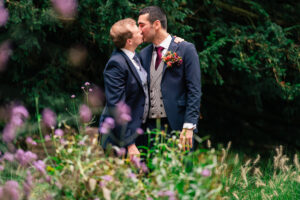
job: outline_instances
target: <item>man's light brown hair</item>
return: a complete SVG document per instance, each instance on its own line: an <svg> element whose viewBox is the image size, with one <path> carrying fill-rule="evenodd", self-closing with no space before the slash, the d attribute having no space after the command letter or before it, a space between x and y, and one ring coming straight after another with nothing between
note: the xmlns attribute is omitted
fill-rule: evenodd
<svg viewBox="0 0 300 200"><path fill-rule="evenodd" d="M131 31L128 26L129 25L136 25L136 21L134 19L130 18L126 18L118 21L114 24L113 25L110 30L110 35L114 43L117 48L123 48L126 44L127 39L133 38L132 37L133 35Z"/></svg>

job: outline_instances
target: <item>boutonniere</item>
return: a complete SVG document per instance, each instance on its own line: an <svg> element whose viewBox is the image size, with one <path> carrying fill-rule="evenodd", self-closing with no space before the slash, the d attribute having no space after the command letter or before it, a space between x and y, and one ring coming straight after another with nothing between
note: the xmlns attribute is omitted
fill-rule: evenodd
<svg viewBox="0 0 300 200"><path fill-rule="evenodd" d="M178 56L176 52L173 52L173 53L170 51L168 51L165 56L162 57L162 59L167 65L167 67L171 67L174 65L180 66L178 65L182 64L182 57Z"/></svg>

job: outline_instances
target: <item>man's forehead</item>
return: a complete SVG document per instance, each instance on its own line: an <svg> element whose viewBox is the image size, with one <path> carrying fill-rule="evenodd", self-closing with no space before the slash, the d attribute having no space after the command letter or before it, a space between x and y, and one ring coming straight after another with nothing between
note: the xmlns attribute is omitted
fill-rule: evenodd
<svg viewBox="0 0 300 200"><path fill-rule="evenodd" d="M149 15L147 12L146 14L140 15L138 19L138 24L144 24L148 22L149 22Z"/></svg>

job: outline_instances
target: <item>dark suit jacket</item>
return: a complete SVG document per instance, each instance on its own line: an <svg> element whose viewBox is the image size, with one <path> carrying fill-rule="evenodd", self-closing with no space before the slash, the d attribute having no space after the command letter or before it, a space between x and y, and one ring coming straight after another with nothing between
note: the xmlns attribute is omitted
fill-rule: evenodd
<svg viewBox="0 0 300 200"><path fill-rule="evenodd" d="M100 119L100 126L107 116L114 116L112 114L116 104L121 101L125 103L130 107L132 120L123 126L117 126L112 130L110 134L104 135L101 136L101 144L104 149L108 143L119 146L127 146L133 144L135 141L136 129L141 127L145 101L145 95L143 89L141 80L137 71L135 67L128 57L123 51L119 50L115 50L112 54L105 68L103 73L104 77L105 93L106 97L106 105Z"/></svg>
<svg viewBox="0 0 300 200"><path fill-rule="evenodd" d="M172 37L172 41L169 47L168 51L175 52L183 58L183 62L180 66L176 66L168 67L164 63L164 68L162 74L161 89L165 111L166 111L167 117L171 127L174 130L182 130L184 122L189 123L197 124L199 118L200 110L201 86L201 76L199 60L197 52L194 45L188 42L175 43ZM150 76L150 68L152 56L153 48L153 44L150 44L141 51L140 54L142 60L142 64L146 70L148 74L148 80Z"/></svg>

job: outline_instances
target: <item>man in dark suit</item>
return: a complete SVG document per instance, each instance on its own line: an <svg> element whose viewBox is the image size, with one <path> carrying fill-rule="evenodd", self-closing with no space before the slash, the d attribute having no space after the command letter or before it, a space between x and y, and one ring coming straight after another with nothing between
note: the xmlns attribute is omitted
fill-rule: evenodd
<svg viewBox="0 0 300 200"><path fill-rule="evenodd" d="M149 103L148 92L147 73L142 66L139 57L134 50L143 42L141 32L138 28L135 20L128 18L119 21L114 24L110 30L110 34L117 49L113 53L106 66L103 73L104 77L106 100L106 105L102 114L100 121L101 145L105 150L109 144L121 147L126 147L131 158L134 155L139 155L140 153L135 144L136 134L142 123L145 122L148 114ZM111 127L110 134L106 133L107 119L113 116L116 123L114 127Z"/></svg>
<svg viewBox="0 0 300 200"><path fill-rule="evenodd" d="M140 11L138 21L139 28L142 32L144 41L153 43L143 49L140 53L142 63L148 74L150 104L149 113L147 121L147 127L151 129L156 127L156 120L160 119L162 124L168 124L168 130L177 130L181 131L180 138L180 142L184 150L192 148L193 144L193 134L197 131L196 126L199 118L200 110L201 86L201 80L199 60L195 46L188 42L175 43L174 40L167 31L167 19L165 13L159 7L153 6L144 8ZM162 61L162 57L167 51L176 52L178 56L182 57L182 64L168 66Z"/></svg>

